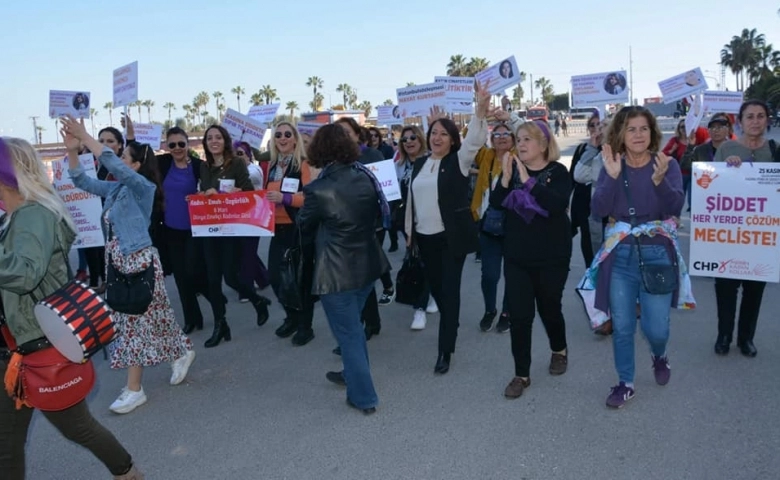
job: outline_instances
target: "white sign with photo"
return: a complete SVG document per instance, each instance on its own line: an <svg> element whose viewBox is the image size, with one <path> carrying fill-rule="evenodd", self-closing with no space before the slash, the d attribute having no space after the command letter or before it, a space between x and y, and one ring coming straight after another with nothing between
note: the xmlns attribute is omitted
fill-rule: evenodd
<svg viewBox="0 0 780 480"><path fill-rule="evenodd" d="M377 106L377 124L390 126L391 125L403 125L403 120L401 117L400 108L396 105L383 105L381 106Z"/></svg>
<svg viewBox="0 0 780 480"><path fill-rule="evenodd" d="M574 107L601 106L608 104L630 104L627 77L625 71L613 71L609 72L572 76L571 78L572 90L572 103Z"/></svg>
<svg viewBox="0 0 780 480"><path fill-rule="evenodd" d="M659 82L658 84L662 94L664 103L669 104L703 91L707 90L708 86L700 68L690 70L675 76Z"/></svg>
<svg viewBox="0 0 780 480"><path fill-rule="evenodd" d="M49 114L50 118L58 118L62 116L69 115L75 118L90 118L90 93L82 91L78 92L72 91L64 91L50 90L49 95Z"/></svg>
<svg viewBox="0 0 780 480"><path fill-rule="evenodd" d="M476 74L474 78L484 86L489 82L488 91L494 95L501 94L507 89L520 83L521 79L519 70L514 56L511 56Z"/></svg>

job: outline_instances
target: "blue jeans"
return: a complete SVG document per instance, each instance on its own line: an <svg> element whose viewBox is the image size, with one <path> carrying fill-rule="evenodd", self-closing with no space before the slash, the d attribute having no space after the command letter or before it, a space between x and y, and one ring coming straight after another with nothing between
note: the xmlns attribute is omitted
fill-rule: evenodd
<svg viewBox="0 0 780 480"><path fill-rule="evenodd" d="M688 209L690 209L691 205L691 201L692 191L691 187L692 179L692 174L684 174L682 177L683 188L686 195L687 195Z"/></svg>
<svg viewBox="0 0 780 480"><path fill-rule="evenodd" d="M496 237L480 232L479 238L481 253L481 268L482 272L481 281L481 286L485 308L485 312L492 312L496 311L497 296L497 288L501 275L501 271L503 256L503 237ZM503 300L502 307L502 313L509 311L505 293Z"/></svg>
<svg viewBox="0 0 780 480"><path fill-rule="evenodd" d="M332 332L340 348L348 399L352 404L361 409L376 407L378 400L371 376L364 330L361 324L361 312L369 294L374 288L374 281L360 289L321 295L320 300Z"/></svg>
<svg viewBox="0 0 780 480"><path fill-rule="evenodd" d="M78 265L77 270L82 271L86 271L87 267L87 257L85 249L82 248L77 250L78 254Z"/></svg>
<svg viewBox="0 0 780 480"><path fill-rule="evenodd" d="M639 267L638 254L636 245L620 244L612 251L613 261L610 284L609 300L613 329L612 335L615 365L620 381L633 384L635 371L634 337L637 321L637 299L641 308L641 328L649 343L652 354L658 356L665 355L670 329L670 313L673 294L655 295L648 293L643 284ZM670 265L671 261L665 247L661 245L642 245L642 256L646 265Z"/></svg>

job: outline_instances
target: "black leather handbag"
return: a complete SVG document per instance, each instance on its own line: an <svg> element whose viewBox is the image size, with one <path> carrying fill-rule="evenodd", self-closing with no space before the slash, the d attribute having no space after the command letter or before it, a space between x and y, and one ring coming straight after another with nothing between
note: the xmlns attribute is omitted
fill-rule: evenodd
<svg viewBox="0 0 780 480"><path fill-rule="evenodd" d="M127 274L120 272L114 265L112 257L109 253L107 269L106 288L104 295L104 299L110 308L117 312L132 315L141 315L147 311L153 299L155 284L155 271L153 262L145 269L139 272ZM109 238L111 238L111 229L109 229Z"/></svg>

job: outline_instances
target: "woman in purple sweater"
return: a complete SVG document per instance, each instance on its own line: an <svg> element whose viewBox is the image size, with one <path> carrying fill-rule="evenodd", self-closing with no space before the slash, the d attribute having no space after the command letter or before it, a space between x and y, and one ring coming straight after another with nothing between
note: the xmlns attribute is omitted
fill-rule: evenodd
<svg viewBox="0 0 780 480"><path fill-rule="evenodd" d="M646 267L675 265L674 277L680 278L680 268L684 271L676 239L676 226L672 218L679 215L684 202L681 172L678 164L658 150L662 136L654 117L647 109L640 107L625 107L614 117L607 134L607 143L603 147L604 167L599 177L591 208L596 217L611 217L605 236L605 243L598 257L595 298L595 308L610 314L613 322L613 338L614 360L620 383L613 388L606 402L608 407L619 408L634 396L634 337L636 329L636 305L641 307L641 327L650 345L656 383L664 386L670 379L670 370L666 349L669 336L670 308L678 302L678 288L667 288L669 293L650 293L642 273L641 261Z"/></svg>

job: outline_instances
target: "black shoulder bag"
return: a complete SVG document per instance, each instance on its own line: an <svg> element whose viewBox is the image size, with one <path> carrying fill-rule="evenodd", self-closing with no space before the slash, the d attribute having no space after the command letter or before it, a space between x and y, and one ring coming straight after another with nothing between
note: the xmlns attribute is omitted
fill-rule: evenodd
<svg viewBox="0 0 780 480"><path fill-rule="evenodd" d="M112 255L108 255L106 289L104 295L104 299L111 309L117 312L132 315L141 315L147 311L152 301L155 287L155 273L153 261L146 269L136 273L126 274L119 271L114 265ZM112 228L109 223L109 231L108 240L112 238Z"/></svg>
<svg viewBox="0 0 780 480"><path fill-rule="evenodd" d="M646 265L643 259L641 245L637 236L631 234L637 247L639 266L644 286L647 292L653 295L665 295L676 291L678 287L677 262L676 257L672 259L672 265ZM637 226L636 212L632 198L627 172L627 167L624 157L622 160L622 178L627 199L630 221L632 229Z"/></svg>
<svg viewBox="0 0 780 480"><path fill-rule="evenodd" d="M489 235L499 237L504 236L505 232L504 227L506 213L503 208L497 208L489 204L488 205L481 220L481 231ZM490 196L493 185L493 169L497 155L494 155L488 174L488 199Z"/></svg>

